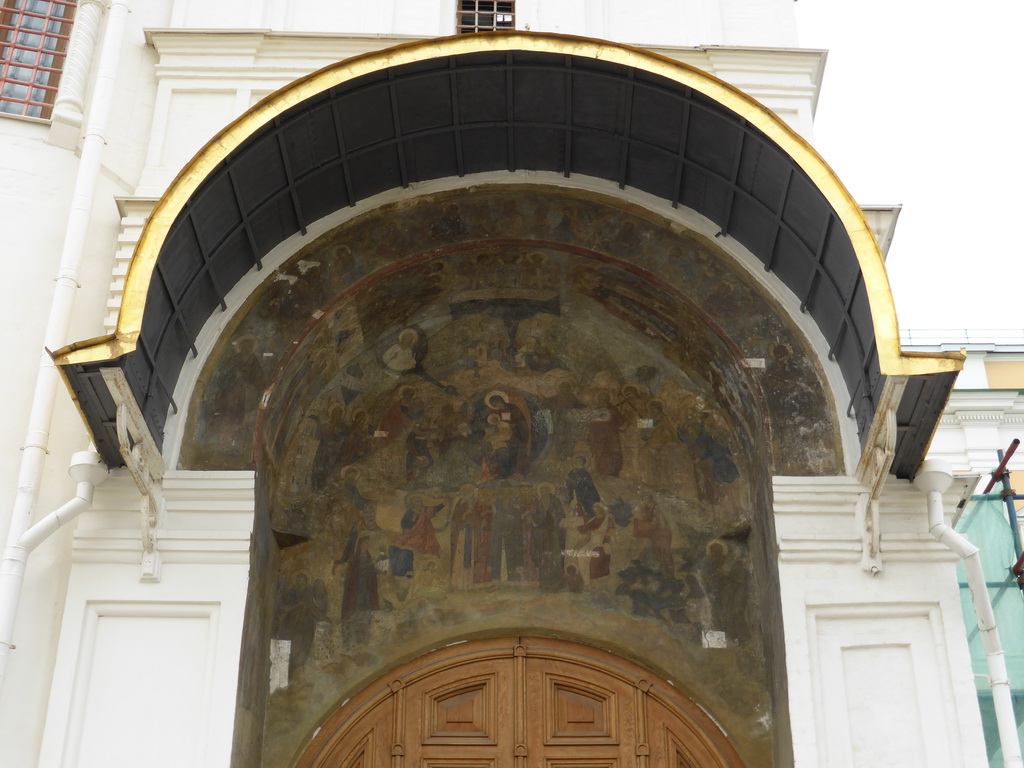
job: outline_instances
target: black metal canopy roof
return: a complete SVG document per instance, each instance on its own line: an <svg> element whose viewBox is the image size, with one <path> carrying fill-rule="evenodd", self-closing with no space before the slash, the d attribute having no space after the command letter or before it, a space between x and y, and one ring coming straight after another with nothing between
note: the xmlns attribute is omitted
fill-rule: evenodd
<svg viewBox="0 0 1024 768"><path fill-rule="evenodd" d="M157 443L161 444L177 378L187 357L196 355L195 338L235 284L277 245L320 218L387 190L427 180L497 171L538 170L605 179L695 210L745 247L789 287L820 329L849 389L849 407L863 440L872 422L886 373L913 375L898 412L901 429L894 472L905 477L915 472L960 365L953 359L900 357L888 286L874 240L851 199L817 155L766 109L717 80L677 63L612 44L549 36L498 34L435 41L342 63L290 86L229 127L188 166L157 209L138 248L116 336L67 348L57 357L103 457L112 466L122 464L116 442L113 401L99 372L104 368L121 367Z"/></svg>

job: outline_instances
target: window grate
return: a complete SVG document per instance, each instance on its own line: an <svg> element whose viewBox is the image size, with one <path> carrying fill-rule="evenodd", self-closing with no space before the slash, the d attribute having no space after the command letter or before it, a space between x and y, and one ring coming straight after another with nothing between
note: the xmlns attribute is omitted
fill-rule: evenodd
<svg viewBox="0 0 1024 768"><path fill-rule="evenodd" d="M48 119L52 110L66 53L77 0L0 0L0 113Z"/></svg>
<svg viewBox="0 0 1024 768"><path fill-rule="evenodd" d="M459 0L456 24L457 33L462 34L503 30L511 30L515 28L514 0Z"/></svg>

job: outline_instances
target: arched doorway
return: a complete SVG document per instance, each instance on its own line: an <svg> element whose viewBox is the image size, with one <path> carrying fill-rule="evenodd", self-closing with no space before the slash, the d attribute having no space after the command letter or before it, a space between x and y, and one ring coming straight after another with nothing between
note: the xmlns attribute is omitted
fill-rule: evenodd
<svg viewBox="0 0 1024 768"><path fill-rule="evenodd" d="M257 514L248 628L239 699L246 718L263 722L262 757L237 761L238 765L290 765L325 714L397 663L460 638L514 633L574 638L646 661L679 682L728 731L746 766L771 768L784 714L775 604L768 470L776 453L788 462L839 460L825 390L808 355L780 355L803 347L776 307L733 268L713 240L678 228L637 206L596 193L524 184L480 186L421 195L355 216L297 253L253 296L209 363L182 460L190 467L229 468L255 452ZM762 397L764 390L799 393L801 406L785 405L785 429L768 428L774 401ZM751 354L765 358L764 368L745 364Z"/></svg>
<svg viewBox="0 0 1024 768"><path fill-rule="evenodd" d="M378 679L332 714L317 731L297 762L298 768L365 768L382 765L476 768L526 767L591 768L670 766L681 768L741 768L742 764L726 737L703 711L662 678L618 656L583 645L549 638L514 637L472 641L449 646L410 662Z"/></svg>

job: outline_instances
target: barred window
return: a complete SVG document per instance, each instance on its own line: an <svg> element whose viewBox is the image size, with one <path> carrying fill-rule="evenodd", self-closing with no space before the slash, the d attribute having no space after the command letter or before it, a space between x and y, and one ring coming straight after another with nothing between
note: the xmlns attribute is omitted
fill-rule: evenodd
<svg viewBox="0 0 1024 768"><path fill-rule="evenodd" d="M459 9L457 13L457 32L460 34L499 30L510 30L515 28L514 13L514 0L459 0Z"/></svg>
<svg viewBox="0 0 1024 768"><path fill-rule="evenodd" d="M50 116L63 66L77 0L0 0L0 113L45 118Z"/></svg>

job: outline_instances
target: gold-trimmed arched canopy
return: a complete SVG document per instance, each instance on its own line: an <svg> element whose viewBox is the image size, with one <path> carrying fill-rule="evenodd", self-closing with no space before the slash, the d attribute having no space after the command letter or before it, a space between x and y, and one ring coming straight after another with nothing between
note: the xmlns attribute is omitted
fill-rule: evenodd
<svg viewBox="0 0 1024 768"><path fill-rule="evenodd" d="M505 169L553 171L608 179L696 210L740 242L786 283L817 323L844 375L861 435L867 435L885 376L920 376L913 397L941 406L961 361L955 356L902 354L895 311L881 253L858 205L817 153L770 110L729 85L692 67L635 48L597 40L521 32L460 36L401 46L341 62L301 79L265 99L211 140L179 174L148 220L130 266L115 334L69 346L55 355L107 461L120 463L109 425L109 395L97 389L99 368L121 367L159 444L178 375L199 331L237 280L278 244L323 216L383 191L431 179ZM915 468L935 422L911 403L918 424L904 451Z"/></svg>

